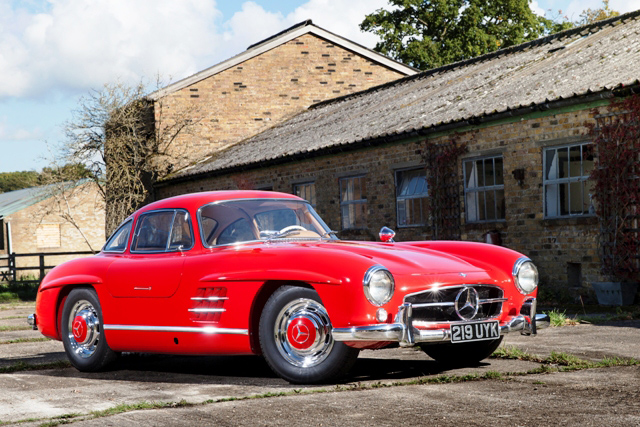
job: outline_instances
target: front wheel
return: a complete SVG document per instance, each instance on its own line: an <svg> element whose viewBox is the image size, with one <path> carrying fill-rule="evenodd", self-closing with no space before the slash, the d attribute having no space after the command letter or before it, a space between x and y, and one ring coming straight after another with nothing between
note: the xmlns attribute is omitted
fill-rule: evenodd
<svg viewBox="0 0 640 427"><path fill-rule="evenodd" d="M456 366L468 366L475 365L482 360L488 357L497 349L501 342L503 337L498 338L500 339L465 343L429 344L424 344L420 345L421 349L429 356L439 362L447 365Z"/></svg>
<svg viewBox="0 0 640 427"><path fill-rule="evenodd" d="M312 289L290 286L284 286L275 291L267 302L261 315L259 327L260 346L265 359L274 372L291 383L306 384L333 381L344 375L356 361L359 351L333 340L329 317L317 293Z"/></svg>
<svg viewBox="0 0 640 427"><path fill-rule="evenodd" d="M104 335L101 309L98 297L93 289L79 288L70 292L64 304L61 322L61 335L67 357L73 366L80 371L87 372L92 372L101 370L115 358L116 354L109 348Z"/></svg>

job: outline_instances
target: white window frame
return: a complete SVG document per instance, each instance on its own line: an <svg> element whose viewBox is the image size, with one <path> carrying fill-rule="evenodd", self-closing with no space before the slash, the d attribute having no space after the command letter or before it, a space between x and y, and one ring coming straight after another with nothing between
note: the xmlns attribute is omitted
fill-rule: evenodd
<svg viewBox="0 0 640 427"><path fill-rule="evenodd" d="M586 217L595 216L595 210L591 200L588 210L581 213L560 214L561 204L559 186L562 184L569 184L567 188L569 198L571 198L571 183L580 183L588 181L590 172L585 175L584 166L584 148L592 143L587 141L583 142L543 148L543 210L545 219L549 219L579 217ZM563 178L557 178L558 174L558 150L569 150L574 147L580 147L580 174L576 176L571 176ZM547 153L551 151L555 151L550 167L553 168L552 178L547 178ZM555 214L549 212L547 200L548 196L551 199L555 198ZM585 207L585 196L590 197L585 192L586 188L582 185L582 206ZM571 170L571 159L568 157L569 171ZM551 190L555 186L555 191Z"/></svg>
<svg viewBox="0 0 640 427"><path fill-rule="evenodd" d="M339 179L340 195L341 226L343 230L358 230L367 229L367 198L359 199L350 199L346 201L343 201L343 182L347 182L350 180L360 179L366 184L366 175L358 175L354 176L343 177ZM355 205L364 205L363 212L363 216L362 220L363 224L359 225L357 223L357 217L351 220L349 207ZM345 228L345 209L347 210L349 218L349 224ZM362 186L360 192L362 196Z"/></svg>
<svg viewBox="0 0 640 427"><path fill-rule="evenodd" d="M428 185L426 182L426 171L424 166L400 169L399 169L394 172L396 195L396 208L397 228L403 228L416 227L428 225L429 217L421 218L422 222L407 223L405 222L401 224L401 216L400 203L409 200L419 200L421 204L428 203ZM409 172L413 172L416 171L420 171L424 173L425 185L426 192L415 194L408 196L401 196L399 193L400 187L399 189L400 183L399 176L404 173ZM406 219L406 209L404 215ZM423 212L421 208L419 212Z"/></svg>
<svg viewBox="0 0 640 427"><path fill-rule="evenodd" d="M306 182L297 183L293 184L293 194L304 199L309 202L315 210L316 204L316 196L315 181L308 181ZM304 190L300 192L297 190ZM312 194L307 194L309 192Z"/></svg>
<svg viewBox="0 0 640 427"><path fill-rule="evenodd" d="M495 194L499 191L504 192L504 160L503 155L499 154L472 158L463 160L463 171L465 210L465 223L485 223L506 222L506 207L503 211L504 217L498 218L498 198ZM477 162L482 160L483 169L486 160L492 160L494 174L493 175L493 185L489 185L477 186L478 178ZM494 192L494 210L497 218L487 219L487 199L486 194L490 192ZM501 159L503 172L502 174L503 180L502 184L496 184L496 159ZM467 167L472 167L471 175L475 178L474 186L470 187L467 181ZM483 206L479 206L479 196L480 192L485 194ZM480 208L484 210L484 220L479 219ZM485 175L483 170L483 176Z"/></svg>

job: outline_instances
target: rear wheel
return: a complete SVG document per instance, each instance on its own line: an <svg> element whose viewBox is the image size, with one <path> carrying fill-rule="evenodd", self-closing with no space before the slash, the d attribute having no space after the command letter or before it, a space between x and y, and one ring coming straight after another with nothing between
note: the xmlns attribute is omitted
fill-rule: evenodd
<svg viewBox="0 0 640 427"><path fill-rule="evenodd" d="M101 370L116 357L115 353L109 348L104 335L101 309L98 297L93 289L79 288L71 291L64 304L61 322L61 334L66 354L72 365L81 371L89 372Z"/></svg>
<svg viewBox="0 0 640 427"><path fill-rule="evenodd" d="M442 344L424 344L420 346L423 351L432 358L441 363L453 366L466 366L475 365L482 360L488 357L497 349L501 342L503 337L498 338L500 339L493 340L451 344L452 343Z"/></svg>
<svg viewBox="0 0 640 427"><path fill-rule="evenodd" d="M359 350L334 341L331 334L331 325L329 317L316 292L312 289L289 286L284 286L275 291L267 302L261 315L259 329L260 345L265 359L275 373L292 383L316 383L333 381L347 373L357 359Z"/></svg>

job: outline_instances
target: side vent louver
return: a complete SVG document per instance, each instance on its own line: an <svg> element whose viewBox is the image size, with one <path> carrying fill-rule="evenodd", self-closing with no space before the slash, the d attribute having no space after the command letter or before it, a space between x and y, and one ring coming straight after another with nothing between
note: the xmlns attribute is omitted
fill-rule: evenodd
<svg viewBox="0 0 640 427"><path fill-rule="evenodd" d="M190 315L192 321L201 322L219 322L221 316L225 311L224 304L227 299L227 289L223 287L217 287L215 288L199 288L197 291L195 296L191 297L191 308L189 308Z"/></svg>

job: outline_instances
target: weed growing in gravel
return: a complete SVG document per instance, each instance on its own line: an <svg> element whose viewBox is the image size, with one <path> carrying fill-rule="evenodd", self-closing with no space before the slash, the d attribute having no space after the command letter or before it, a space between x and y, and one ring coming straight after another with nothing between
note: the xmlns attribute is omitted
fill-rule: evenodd
<svg viewBox="0 0 640 427"><path fill-rule="evenodd" d="M545 314L548 314L550 318L550 325L553 327L560 327L565 325L567 321L566 311L564 311L560 312L560 311L556 309L554 309L550 311Z"/></svg>
<svg viewBox="0 0 640 427"><path fill-rule="evenodd" d="M50 341L50 339L45 337L41 337L39 338L21 338L10 340L4 341L0 341L0 345L7 344L27 343L32 342L39 342Z"/></svg>

